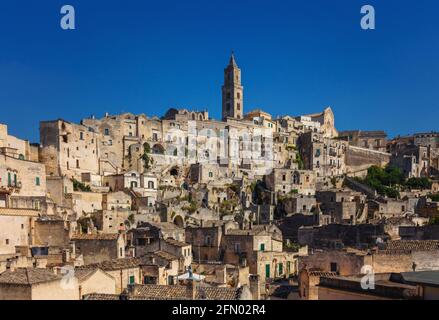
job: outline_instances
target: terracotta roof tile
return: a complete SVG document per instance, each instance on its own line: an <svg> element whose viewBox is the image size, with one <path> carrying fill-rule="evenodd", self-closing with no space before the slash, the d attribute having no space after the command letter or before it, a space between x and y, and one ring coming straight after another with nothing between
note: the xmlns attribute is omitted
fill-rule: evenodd
<svg viewBox="0 0 439 320"><path fill-rule="evenodd" d="M134 294L131 296L140 299L148 299L171 300L192 300L190 289L188 287L180 285L136 285L133 290ZM233 288L207 287L198 287L196 292L195 299L208 300L238 300L241 290Z"/></svg>
<svg viewBox="0 0 439 320"><path fill-rule="evenodd" d="M85 240L117 240L119 236L119 234L115 233L114 234L106 233L103 233L99 234L78 234L72 235L71 239L72 241Z"/></svg>
<svg viewBox="0 0 439 320"><path fill-rule="evenodd" d="M142 259L138 258L125 258L121 259L115 259L107 261L104 261L100 263L91 264L79 267L78 266L78 270L81 269L98 269L98 268L104 271L120 270L123 269L136 268L140 266L143 262Z"/></svg>
<svg viewBox="0 0 439 320"><path fill-rule="evenodd" d="M58 275L51 271L46 269L28 268L20 268L13 271L7 271L3 272L0 276L0 283L6 284L29 285L40 283L49 282L59 280L62 278L62 275Z"/></svg>
<svg viewBox="0 0 439 320"><path fill-rule="evenodd" d="M437 240L398 240L396 241L390 241L388 242L386 247L386 251L390 252L391 251L430 251L439 250L439 241Z"/></svg>

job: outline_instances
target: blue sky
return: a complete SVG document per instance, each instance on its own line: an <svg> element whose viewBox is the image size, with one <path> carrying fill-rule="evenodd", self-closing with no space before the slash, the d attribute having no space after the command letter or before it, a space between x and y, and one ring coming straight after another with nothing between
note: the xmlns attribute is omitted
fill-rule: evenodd
<svg viewBox="0 0 439 320"><path fill-rule="evenodd" d="M422 131L438 130L439 106L439 40L438 0L401 1L391 0L335 0L282 1L278 0L203 0L169 1L127 0L123 1L59 0L31 1L0 1L0 122L9 124L11 134L37 142L39 121L61 118L72 121L78 121L93 114L100 118L106 112L112 113L129 112L161 116L170 107L208 109L212 117L220 118L223 71L232 49L242 70L246 112L259 107L275 115L296 115L320 111L328 105L334 108L337 129L386 130L391 136ZM76 10L76 31L64 31L59 27L60 9L63 4L72 4ZM376 10L376 31L365 31L360 28L360 7L365 4L374 5Z"/></svg>

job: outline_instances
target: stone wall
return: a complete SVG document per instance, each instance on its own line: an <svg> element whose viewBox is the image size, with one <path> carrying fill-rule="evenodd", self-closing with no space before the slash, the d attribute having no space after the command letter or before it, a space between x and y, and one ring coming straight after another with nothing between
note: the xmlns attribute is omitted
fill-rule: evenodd
<svg viewBox="0 0 439 320"><path fill-rule="evenodd" d="M347 171L348 175L354 175L359 172L368 170L366 169L374 165L381 167L387 165L390 161L390 154L369 149L352 146L348 146L346 154L346 161Z"/></svg>

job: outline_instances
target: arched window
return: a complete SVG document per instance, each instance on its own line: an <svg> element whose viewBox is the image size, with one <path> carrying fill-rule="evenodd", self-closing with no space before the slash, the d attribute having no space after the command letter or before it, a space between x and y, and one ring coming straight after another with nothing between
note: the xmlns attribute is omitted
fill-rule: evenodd
<svg viewBox="0 0 439 320"><path fill-rule="evenodd" d="M152 181L148 181L148 188L150 189L154 189L154 182Z"/></svg>

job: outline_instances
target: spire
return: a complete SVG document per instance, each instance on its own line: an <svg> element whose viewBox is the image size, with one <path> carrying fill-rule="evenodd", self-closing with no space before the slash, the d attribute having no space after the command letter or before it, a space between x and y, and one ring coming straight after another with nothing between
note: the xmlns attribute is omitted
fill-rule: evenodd
<svg viewBox="0 0 439 320"><path fill-rule="evenodd" d="M237 67L237 65L234 54L234 51L232 51L229 63L229 65L231 65L235 67Z"/></svg>

